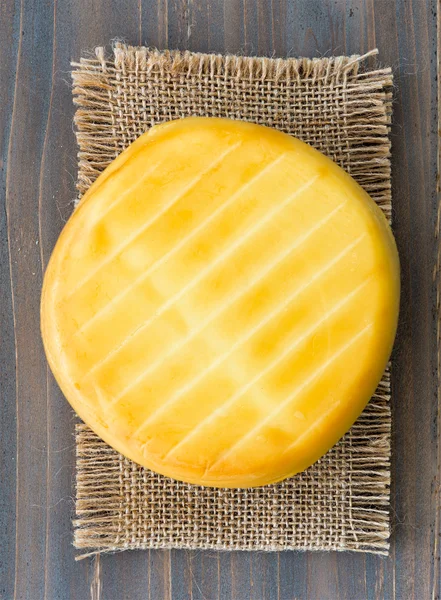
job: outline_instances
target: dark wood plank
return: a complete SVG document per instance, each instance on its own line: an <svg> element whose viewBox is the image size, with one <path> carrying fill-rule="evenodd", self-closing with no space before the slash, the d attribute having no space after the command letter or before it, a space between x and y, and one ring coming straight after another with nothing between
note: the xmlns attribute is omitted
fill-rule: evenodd
<svg viewBox="0 0 441 600"><path fill-rule="evenodd" d="M0 415L0 599L62 600L87 598L172 600L203 599L259 600L416 599L439 597L439 463L438 448L436 304L433 268L437 252L435 233L437 203L438 120L437 101L437 0L149 0L91 0L86 4L80 0L2 0L0 7L1 60L0 65L0 232L0 396L2 404ZM73 109L69 85L69 62L88 50L117 38L129 43L201 51L240 52L281 56L364 52L377 45L380 50L380 62L395 67L396 86L393 135L394 224L402 261L403 302L397 348L394 355L394 429L393 502L394 534L390 558L347 554L279 553L264 554L169 551L131 552L75 563L71 527L74 459L72 413L46 368L38 330L38 304L43 271L75 196L76 148L72 132Z"/></svg>
<svg viewBox="0 0 441 600"><path fill-rule="evenodd" d="M0 217L0 348L0 524L0 547L7 560L0 559L0 598L12 598L14 593L15 579L15 565L16 475L17 426L16 413L16 369L14 322L14 308L11 283L11 272L6 205L2 202ZM10 137L10 124L13 104L19 33L19 17L16 13L13 2L0 4L0 37L4 42L5 46L0 64L0 198L4 198L6 190L7 157Z"/></svg>
<svg viewBox="0 0 441 600"><path fill-rule="evenodd" d="M396 24L393 30L380 29L377 42L385 45L385 59L396 65L397 100L393 133L393 183L396 202L395 217L395 228L402 264L403 297L400 327L396 346L393 384L394 396L394 484L392 509L395 516L395 530L393 554L395 561L395 592L397 597L421 598L430 597L438 564L433 560L438 533L434 529L434 520L438 490L435 483L438 479L436 452L438 433L436 425L436 346L434 314L434 294L432 279L435 252L434 241L436 202L437 136L436 111L436 27L434 2L397 3Z"/></svg>
<svg viewBox="0 0 441 600"><path fill-rule="evenodd" d="M193 593L193 581L192 564L194 560L195 553L194 551L172 550L170 557L170 576L171 598L177 598L181 597L186 598L191 598Z"/></svg>
<svg viewBox="0 0 441 600"><path fill-rule="evenodd" d="M168 19L167 0L140 0L140 12L141 34L141 42L152 47L164 49L168 47Z"/></svg>
<svg viewBox="0 0 441 600"><path fill-rule="evenodd" d="M232 559L232 553L228 552L223 552L218 554L218 558L219 564L218 568L219 570L219 596L218 600L228 599L233 598L232 591L232 579L231 575Z"/></svg>
<svg viewBox="0 0 441 600"><path fill-rule="evenodd" d="M10 115L9 138L6 153L6 185L5 192L15 332L16 381L15 392L16 414L16 470L14 598L44 598L48 592L49 569L46 561L50 545L57 542L50 534L50 520L61 504L70 512L71 508L71 480L61 495L55 501L56 484L52 485L60 473L51 471L51 454L54 449L50 441L51 424L47 417L50 404L49 381L39 333L39 317L38 298L41 288L43 268L42 231L40 220L40 190L43 168L43 157L47 145L46 128L51 108L51 92L53 69L55 12L51 3L38 6L23 1L10 6L18 20L14 93ZM74 598L88 593L87 576L83 575L76 585L76 593L68 585L63 588L60 598ZM68 551L71 564L68 569L73 573L87 572L87 566L73 565L73 553L67 544L62 544ZM72 446L71 437L65 436L62 441L64 446ZM69 539L68 529L62 533Z"/></svg>
<svg viewBox="0 0 441 600"><path fill-rule="evenodd" d="M178 48L184 50L188 50L189 41L191 34L191 29L190 6L192 6L191 0L168 0L166 7L167 12L168 32L168 48L173 49Z"/></svg>
<svg viewBox="0 0 441 600"><path fill-rule="evenodd" d="M121 600L129 600L148 597L147 592L149 585L150 572L149 555L149 551L145 552L124 552L115 560L116 557L105 557L104 561L100 556L101 568L102 596L105 598L117 598Z"/></svg>
<svg viewBox="0 0 441 600"><path fill-rule="evenodd" d="M192 594L193 600L204 600L207 598L212 598L216 600L220 599L220 570L219 553L212 551L205 552L201 551L196 553L192 553L192 559L190 566L192 581Z"/></svg>
<svg viewBox="0 0 441 600"><path fill-rule="evenodd" d="M160 551L155 551L153 550L149 552L149 581L148 596L149 600L153 600L156 598L164 598L164 600L171 600L172 596L171 577L171 552L166 550Z"/></svg>
<svg viewBox="0 0 441 600"><path fill-rule="evenodd" d="M208 48L210 52L220 53L225 52L224 33L224 28L219 24L223 24L224 14L224 2L207 2L208 20Z"/></svg>
<svg viewBox="0 0 441 600"><path fill-rule="evenodd" d="M224 43L225 47L224 51L228 53L238 53L245 52L245 38L244 15L244 0L223 0L224 10L224 21L219 23L219 27L221 27L224 33Z"/></svg>
<svg viewBox="0 0 441 600"><path fill-rule="evenodd" d="M252 552L250 558L251 600L278 600L279 594L279 589L277 584L279 576L279 568L278 553L264 553Z"/></svg>

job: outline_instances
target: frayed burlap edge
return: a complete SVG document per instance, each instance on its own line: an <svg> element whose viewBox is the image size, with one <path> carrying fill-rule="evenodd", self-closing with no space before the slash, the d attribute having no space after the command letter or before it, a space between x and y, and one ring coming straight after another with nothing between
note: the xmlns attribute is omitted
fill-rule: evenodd
<svg viewBox="0 0 441 600"><path fill-rule="evenodd" d="M249 539L230 540L227 536L197 535L198 523L191 523L191 515L182 515L183 521L190 521L191 534L153 535L156 525L146 503L152 483L171 490L187 485L146 473L102 442L86 425L78 424L76 431L77 453L76 512L74 546L85 551L79 558L102 552L139 548L194 548L260 550L349 550L387 554L389 546L390 442L391 421L390 404L390 380L388 370L369 405L347 435L315 467L279 486L296 486L296 479L320 486L316 473L327 469L327 457L335 454L344 474L340 482L342 499L341 520L323 534L308 533L308 522L300 535L296 533L299 523L289 523L293 531L283 532L281 540L253 538L253 529L259 529L259 523L250 524ZM78 190L81 196L104 168L140 133L139 128L131 130L131 117L136 121L140 107L124 105L124 95L115 96L116 85L137 86L151 75L167 84L177 76L194 80L215 78L237 83L261 81L275 86L288 80L312 87L317 84L335 86L335 94L342 94L342 109L338 117L346 134L332 158L347 169L372 196L390 219L391 215L390 159L389 127L390 123L392 78L390 69L360 71L363 56L316 59L272 59L153 51L116 45L113 58L106 58L103 48L96 49L96 56L73 64L74 96L78 108L75 118L79 148ZM165 118L147 112L141 116L144 129ZM240 111L231 109L226 116L241 118ZM201 488L186 486L196 496ZM263 122L285 130L284 124ZM305 139L320 149L320 141ZM326 513L313 517L326 520ZM310 498L302 496L301 501L307 503ZM119 122L119 115L127 122Z"/></svg>

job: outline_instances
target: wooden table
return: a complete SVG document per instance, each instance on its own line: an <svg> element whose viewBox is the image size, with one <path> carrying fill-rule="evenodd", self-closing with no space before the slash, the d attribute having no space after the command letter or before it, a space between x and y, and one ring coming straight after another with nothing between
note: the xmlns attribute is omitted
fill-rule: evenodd
<svg viewBox="0 0 441 600"><path fill-rule="evenodd" d="M289 600L439 599L440 568L439 469L439 356L437 352L439 255L437 240L438 173L437 36L440 7L435 0L0 0L0 228L0 398L0 599L184 600ZM72 412L48 372L39 334L39 298L43 272L60 230L70 213L75 195L76 147L73 132L69 63L97 45L108 45L115 37L133 44L194 50L284 56L364 53L377 45L381 64L394 66L396 84L393 135L394 224L402 262L403 300L393 371L394 404L392 519L393 533L390 558L344 553L230 553L183 551L128 552L75 563L72 536L74 453Z"/></svg>

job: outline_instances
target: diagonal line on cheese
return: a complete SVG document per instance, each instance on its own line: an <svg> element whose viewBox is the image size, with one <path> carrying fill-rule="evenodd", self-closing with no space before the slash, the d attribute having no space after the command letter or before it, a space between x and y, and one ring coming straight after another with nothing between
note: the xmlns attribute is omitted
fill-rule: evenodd
<svg viewBox="0 0 441 600"><path fill-rule="evenodd" d="M323 421L327 419L334 411L340 404L340 400L330 405L329 409L324 412L320 418L316 421L307 429L291 444L285 449L283 454L287 454L295 448L306 438L310 435L310 433L319 427Z"/></svg>
<svg viewBox="0 0 441 600"><path fill-rule="evenodd" d="M296 248L291 247L289 252L283 252L283 255L266 267L264 273L262 273L229 299L227 303L222 305L215 311L196 329L192 330L190 334L163 356L153 363L137 377L110 402L110 407L119 401L167 358L173 355L189 341L197 335L210 323L227 309L260 281ZM330 261L312 277L290 295L284 299L284 301L255 326L242 338L233 345L228 352L218 358L216 362L209 366L206 370L211 370L215 367L238 347L248 340L259 330L268 323L297 297L336 264L345 256L363 239L359 238L352 244L347 247ZM330 220L334 213L344 205L340 205L329 214L327 220ZM205 375L207 371L199 373L197 380L199 380ZM197 382L193 379L191 383Z"/></svg>
<svg viewBox="0 0 441 600"><path fill-rule="evenodd" d="M242 296L242 294L251 288L267 274L276 267L296 249L299 247L326 223L331 220L334 214L343 207L343 204L337 207L327 215L325 219L316 224L315 228L310 229L304 237L298 239L296 244L292 246L267 267L263 275L260 273L256 280L247 286L245 290L241 289L239 294L230 301L226 305L222 305L219 310L219 314L223 312L236 300ZM308 287L334 264L349 252L360 240L356 239L356 243L350 245L336 257L335 257L327 264L325 268L317 273L302 286L286 299L276 310L272 312L252 330L252 334L269 321L276 314L277 314L305 289ZM135 379L112 400L111 405L119 401L131 390L143 380L147 373L154 371L149 367ZM218 357L216 364L210 365L209 370L214 368L223 357ZM206 370L198 375L198 381L206 374ZM242 338L245 342L251 335ZM165 403L162 408L165 408L169 403ZM194 337L192 332L188 339ZM166 356L174 354L174 348L172 352ZM209 322L216 317L211 317L208 322ZM203 330L206 322L200 329ZM235 343L234 348L239 344ZM159 360L155 365L159 365ZM184 387L182 391L187 390Z"/></svg>
<svg viewBox="0 0 441 600"><path fill-rule="evenodd" d="M156 418L176 403L176 401L189 392L199 381L220 364L235 350L246 341L259 329L267 323L293 300L293 298L306 289L313 282L310 279L300 290L296 290L296 292L273 311L262 321L245 336L239 340L224 354L220 356L210 365L195 378L182 387L180 391L166 402L145 420L139 428L132 434L135 436ZM336 257L335 257L323 268L314 276L314 281L318 280L322 275L325 272L353 249L364 238L363 234L358 238ZM251 386L266 373L266 370L260 372L256 378L249 383Z"/></svg>
<svg viewBox="0 0 441 600"><path fill-rule="evenodd" d="M266 266L260 273L245 286L232 295L225 304L221 305L202 322L200 326L194 329L176 345L171 348L168 352L160 357L139 375L110 402L111 407L143 380L146 376L150 374L164 362L164 360L175 354L179 350L200 333L219 316L229 308L246 293L258 284L267 275L292 253L298 247L297 245L286 250L273 261ZM253 333L257 331L267 323L274 316L283 310L294 299L324 274L334 265L352 250L355 245L362 240L356 240L356 244L351 244L347 247L330 261L303 285L286 298L282 303L263 320L256 325L249 334L241 340L241 343L249 339ZM327 215L326 223L330 220L335 213L343 207L345 202L337 207ZM323 226L325 222L322 221L319 228ZM312 235L313 231L310 231L310 235ZM314 233L317 229L318 228L314 228Z"/></svg>
<svg viewBox="0 0 441 600"><path fill-rule="evenodd" d="M271 169L283 160L284 154L267 165L245 184L238 189L231 197L186 236L167 253L154 263L145 271L134 280L132 284L124 289L105 305L89 320L85 323L76 331L74 335L84 332L91 324L128 294L137 286L180 250L230 205L249 188L266 174ZM117 350L125 345L131 337L146 326L166 310L175 302L177 298L181 298L187 290L198 283L202 277L206 275L215 265L213 262L204 270L176 296L168 300L154 316L146 323L142 324L127 337L117 348Z"/></svg>
<svg viewBox="0 0 441 600"><path fill-rule="evenodd" d="M269 422L295 399L303 390L313 383L317 381L330 366L372 328L373 324L371 322L360 331L341 347L308 378L281 403L276 408L254 427L242 437L231 447L218 458L211 466L208 470L209 473L218 463L224 461L266 424ZM308 433L308 430L303 433Z"/></svg>
<svg viewBox="0 0 441 600"><path fill-rule="evenodd" d="M111 351L93 366L85 376L87 377L105 364L132 340L134 336L142 332L157 318L209 275L213 270L217 266L230 256L265 224L303 192L313 184L317 177L304 184L304 185L275 209L266 215L267 216L259 221L245 233L233 244L224 251L191 281L177 294L171 298L151 317L140 325ZM252 282L237 294L232 297L237 299L250 287L276 266L294 250L304 242L317 230L330 220L335 213L342 209L345 203L343 203L335 208L303 236L297 240L297 243L284 252L274 261ZM119 397L121 397L127 390L123 390ZM230 300L227 305L229 305L235 300ZM130 387L135 386L135 379ZM200 326L201 331L204 326ZM193 337L193 333L189 335ZM220 308L225 308L225 305Z"/></svg>
<svg viewBox="0 0 441 600"><path fill-rule="evenodd" d="M225 158L241 145L241 142L237 142L222 153L213 161L209 164L207 168L200 172L175 196L168 202L155 214L138 228L110 253L106 257L103 261L98 264L94 269L89 271L86 276L74 287L66 298L67 300L72 296L99 272L103 267L109 263L142 234L146 232L153 224L184 196L191 190L208 174L214 169L220 165ZM88 321L78 332L88 326ZM139 185L138 181L133 187L132 191ZM90 320L93 321L99 313Z"/></svg>
<svg viewBox="0 0 441 600"><path fill-rule="evenodd" d="M91 227L99 221L103 220L106 215L120 204L146 181L150 176L154 174L155 170L162 165L159 161L151 165L143 174L139 179L138 179L122 193L112 202L105 207L103 211L95 215L95 218L88 221L88 226ZM70 294L67 298L71 296L89 279L89 275L85 279L80 281L70 292Z"/></svg>
<svg viewBox="0 0 441 600"><path fill-rule="evenodd" d="M250 389L262 378L271 371L304 342L308 340L329 318L338 312L356 296L367 284L369 280L366 280L358 286L338 302L320 319L305 331L300 337L295 340L257 375L244 386L238 389L233 396L220 406L203 420L163 457L163 459L167 458L174 453L186 443L200 432L208 423L213 421L221 415L225 410L231 406Z"/></svg>

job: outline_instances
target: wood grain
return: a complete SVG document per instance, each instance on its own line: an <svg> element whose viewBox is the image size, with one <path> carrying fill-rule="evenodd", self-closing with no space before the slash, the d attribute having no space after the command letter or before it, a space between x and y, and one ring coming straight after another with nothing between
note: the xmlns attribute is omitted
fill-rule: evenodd
<svg viewBox="0 0 441 600"><path fill-rule="evenodd" d="M437 349L439 270L437 209L439 205L438 172L438 91L439 7L436 0L124 0L1 0L0 5L0 230L0 549L0 599L5 600L123 599L178 600L318 600L439 599L439 475L439 361ZM355 554L319 553L232 553L169 551L128 552L91 561L74 562L71 527L74 457L72 413L48 372L39 336L39 296L44 268L75 197L76 150L72 129L73 109L69 85L69 63L97 45L108 44L117 37L130 43L200 51L239 52L280 56L362 53L378 45L381 63L394 66L396 84L393 135L394 226L402 262L403 303L393 371L394 419L393 497L392 512L394 527L391 556L386 559Z"/></svg>

